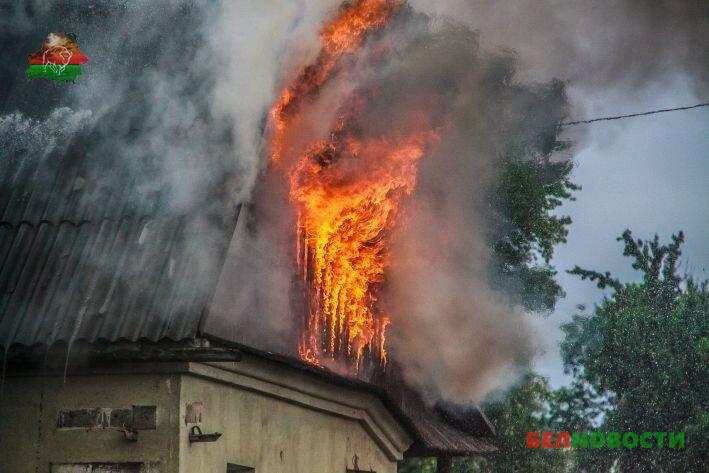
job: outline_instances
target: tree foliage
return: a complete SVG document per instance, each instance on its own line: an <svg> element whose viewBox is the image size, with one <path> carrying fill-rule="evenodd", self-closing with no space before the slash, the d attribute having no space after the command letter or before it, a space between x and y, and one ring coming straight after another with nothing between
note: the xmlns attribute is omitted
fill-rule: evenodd
<svg viewBox="0 0 709 473"><path fill-rule="evenodd" d="M533 374L528 374L506 394L484 407L498 431L496 441L501 451L497 455L461 460L456 463L454 471L460 473L504 471L669 472L709 472L709 463L706 459L709 443L706 433L709 425L709 290L707 281L700 283L679 274L678 263L684 238L682 233L673 236L670 244L662 245L657 236L650 241L635 240L627 230L619 239L624 243L624 254L642 277L638 282L622 282L608 272L599 272L576 267L570 272L612 291L590 314L577 314L570 323L563 325L566 337L561 347L565 365L574 378L571 385L555 391L550 390L545 380ZM580 449L568 451L525 448L525 436L528 431L611 432L685 432L685 449L656 448ZM425 460L400 471L411 473L430 473L435 471L435 460Z"/></svg>
<svg viewBox="0 0 709 473"><path fill-rule="evenodd" d="M563 471L568 460L568 453L560 449L526 449L526 433L533 431L555 431L553 409L555 394L550 388L546 379L530 372L525 376L501 398L486 405L485 411L497 429L496 443L499 450L495 455L460 460L455 467L455 473L531 472L552 472Z"/></svg>
<svg viewBox="0 0 709 473"><path fill-rule="evenodd" d="M566 338L562 345L562 352L566 366L575 377L577 385L584 387L581 394L591 398L599 394L606 400L608 408L599 425L599 430L626 432L686 432L686 449L597 449L585 451L579 456L579 466L591 471L608 471L613 466L624 472L646 471L683 472L709 471L709 464L706 460L709 395L709 295L706 282L700 284L679 275L677 266L684 234L673 235L671 244L661 245L657 236L651 241L634 240L629 230L618 239L624 242L624 255L632 259L632 266L642 274L642 282L623 283L610 274L576 268L569 272L597 283L599 288L611 288L613 292L589 315L576 315L570 323L565 325ZM593 413L587 413L586 418L593 418Z"/></svg>
<svg viewBox="0 0 709 473"><path fill-rule="evenodd" d="M499 179L494 201L498 210L496 222L493 226L496 236L492 246L495 264L493 281L518 303L533 311L549 311L553 308L557 299L563 295L563 291L554 278L556 273L553 267L549 264L555 245L565 242L571 220L569 216L556 216L553 211L565 201L572 198L572 191L579 189L569 178L572 168L570 162L553 162L548 155L533 159L518 159L511 157L507 160Z"/></svg>
<svg viewBox="0 0 709 473"><path fill-rule="evenodd" d="M401 463L398 468L397 473L436 473L436 458L410 458Z"/></svg>

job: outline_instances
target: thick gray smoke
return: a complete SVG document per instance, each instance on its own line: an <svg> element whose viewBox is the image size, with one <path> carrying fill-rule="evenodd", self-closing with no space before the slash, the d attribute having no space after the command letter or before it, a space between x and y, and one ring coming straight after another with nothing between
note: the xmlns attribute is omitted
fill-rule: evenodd
<svg viewBox="0 0 709 473"><path fill-rule="evenodd" d="M11 116L26 123L29 133L4 130L5 137L26 153L38 148L35 134L53 135L52 129L62 129L53 139L68 148L55 159L81 154L105 172L96 172L109 188L116 175L108 170L115 167L137 179L135 202L142 213L155 213L155 194L161 195L157 212L177 212L204 211L213 201L225 207L247 199L258 173L258 154L263 116L273 100L285 36L273 33L291 30L299 12L296 5L285 1L276 12L253 2L149 1L127 2L100 1L96 2L17 2L3 7L1 48L4 59L0 76L3 97L0 106L4 127L12 124ZM39 49L46 35L53 30L76 33L80 49L90 58L75 84L25 79L26 55ZM84 117L79 128L70 120L65 123L47 123L73 115ZM228 192L216 196L214 190L226 188ZM30 162L34 157L27 155L21 158Z"/></svg>
<svg viewBox="0 0 709 473"><path fill-rule="evenodd" d="M504 157L514 149L534 154L541 136L552 134L565 112L563 89L557 82L535 85L517 83L512 55L487 52L479 48L477 37L468 27L436 21L405 8L384 31L373 34L363 48L341 64L341 69L303 109L303 130L296 135L306 145L325 138L351 104L351 96L368 97L351 126L361 138L405 136L419 125L416 116L423 116L432 128L440 129L440 141L420 162L416 192L405 201L400 221L390 237L392 266L388 269L382 304L391 318L388 340L392 361L402 369L406 381L432 396L465 401L481 399L489 390L509 384L531 356L535 345L529 337L523 310L489 285L488 278L490 264L488 196ZM235 240L230 275L223 280L236 283L219 296L223 308L231 307L233 316L241 321L237 330L246 341L270 348L294 347L293 331L301 308L290 299L294 277L294 221L282 180L269 173L258 187L251 215L252 228L243 228ZM357 175L358 161L347 161L348 175Z"/></svg>
<svg viewBox="0 0 709 473"><path fill-rule="evenodd" d="M525 324L527 315L503 294L493 289L489 280L490 191L505 156L514 152L532 157L540 150L539 140L555 134L555 125L565 118L567 106L562 86L550 80L558 76L578 88L590 90L602 87L633 87L642 81L662 80L671 68L681 67L701 85L706 77L705 42L706 7L690 2L655 3L615 2L598 9L589 3L535 2L509 4L481 1L412 2L414 11L427 13L428 19L409 11L358 53L345 78L333 80L313 105L321 129L354 88L378 90L378 99L361 118L362 133L373 136L396 132L406 116L424 102L430 114L447 123L439 146L420 162L419 182L393 237L392 262L385 291L387 310L392 319L389 341L393 360L401 366L408 381L434 395L460 400L479 399L492 389L510 383L532 354L535 345ZM251 233L252 243L245 252L249 261L259 254L268 254L269 271L288 267L287 253L268 250L268 240L292 223L292 216L276 217L277 197L266 213L271 226ZM289 301L283 300L268 316L255 305L247 304L246 317L264 327L287 327ZM259 280L255 300L274 302L267 294L284 294L289 277ZM382 43L397 45L384 60L377 55ZM293 53L303 67L313 56ZM273 196L266 189L259 204ZM286 84L292 75L292 67L283 76Z"/></svg>
<svg viewBox="0 0 709 473"><path fill-rule="evenodd" d="M100 0L89 2L17 2L0 5L0 51L5 59L0 66L0 204L11 203L2 219L17 227L25 219L32 225L59 225L62 219L72 222L131 219L181 221L191 253L192 277L199 280L219 273L223 262L215 260L213 248L231 228L237 206L250 198L260 167L259 150L265 115L273 102L280 74L287 63L284 53L287 42L297 38L303 55L315 44L325 2L181 1L124 1ZM80 50L90 58L74 84L25 77L28 54L38 50L49 32L75 33ZM115 274L120 255L90 262L98 274ZM168 248L141 262L148 267L160 264ZM10 345L14 336L14 329L2 334L2 344ZM141 281L120 281L140 291ZM35 205L27 212L20 208L28 202ZM82 325L81 316L74 322L77 329ZM168 326L180 321L160 321ZM57 300L71 295L57 294Z"/></svg>
<svg viewBox="0 0 709 473"><path fill-rule="evenodd" d="M377 115L385 108L390 111L381 121L380 133L387 134L387 126L408 109L415 109L415 102L428 99L426 109L432 114L439 114L442 124L441 141L420 163L416 192L405 204L404 217L393 234L392 260L385 297L387 309L392 319L389 339L393 359L401 366L406 380L433 397L461 401L480 400L492 389L503 387L512 382L533 354L535 343L530 336L525 311L492 286L489 280L491 257L489 246L491 211L489 196L504 159L512 153L520 152L532 160L540 148L539 137L550 135L565 113L565 97L559 83L533 85L517 82L514 57L482 50L475 34L466 28L414 15L405 28L392 28L391 34L408 44L383 74L372 80L384 91L385 103L374 110Z"/></svg>
<svg viewBox="0 0 709 473"><path fill-rule="evenodd" d="M700 95L709 92L709 3L699 0L660 0L654 1L632 0L604 1L585 0L569 2L554 0L524 0L512 2L503 2L492 0L444 0L432 2L425 0L410 0L411 4L418 10L442 18L454 19L480 32L484 45L494 48L506 48L516 51L522 64L522 73L538 79L557 77L568 81L574 86L590 91L600 88L623 88L627 91L654 81L664 81L680 70L690 74Z"/></svg>
<svg viewBox="0 0 709 473"><path fill-rule="evenodd" d="M424 107L442 131L440 143L421 161L416 188L392 237L392 262L384 300L392 319L389 339L393 360L402 368L407 381L436 396L460 400L481 399L489 390L510 382L535 348L522 311L488 282L490 213L488 197L503 158L512 151L533 156L542 136L555 136L555 127L566 115L566 97L555 76L586 90L662 79L667 71L680 67L695 78L699 90L707 91L709 72L709 4L700 1L616 2L529 0L508 3L490 0L410 0L411 9L398 16L387 30L374 35L359 53L346 61L343 74L317 100L332 120L352 90L377 91L380 100L370 103L361 117L362 133L372 136L394 132L413 109ZM340 1L158 1L106 2L22 2L0 7L0 91L0 137L3 147L29 162L50 158L54 166L64 166L81 156L108 190L129 173L137 191L133 199L138 213L230 214L237 202L253 201L234 239L216 304L223 315L239 322L224 336L291 352L296 322L291 297L293 266L292 218L282 183L268 175L259 180L268 160L261 140L266 115L282 86L318 53L318 29L334 12ZM90 62L74 85L25 79L22 65L50 31L73 32Z"/></svg>
<svg viewBox="0 0 709 473"><path fill-rule="evenodd" d="M576 94L594 93L605 88L633 92L651 84L668 80L680 71L692 78L700 99L709 92L709 3L696 1L638 2L558 2L554 1L500 2L481 0L451 0L436 2L411 0L413 7L436 18L440 26L451 20L477 31L483 48L489 55L472 68L484 70L503 58L506 50L513 54L517 64L510 79L521 94L513 98L505 84L491 90L492 78L479 79L469 87L469 95L496 103L497 108L460 100L469 117L457 113L454 123L469 134L449 142L423 162L416 198L412 202L412 220L399 237L391 281L392 313L396 318L391 327L393 349L410 382L418 383L435 394L458 399L479 398L494 388L507 384L535 346L518 308L512 307L505 297L491 290L484 269L490 259L484 236L489 224L485 195L499 165L499 158L515 141L533 150L532 137L563 116L566 106L561 102L542 98L529 81L546 81L554 77L563 78ZM442 57L455 56L456 49L465 47L450 31L442 33L447 39ZM514 124L509 118L520 115L511 110L524 106L524 101L539 114ZM451 74L466 63L452 57L448 68L441 58L428 63ZM500 128L510 132L504 136L495 134ZM573 112L584 117L584 109Z"/></svg>

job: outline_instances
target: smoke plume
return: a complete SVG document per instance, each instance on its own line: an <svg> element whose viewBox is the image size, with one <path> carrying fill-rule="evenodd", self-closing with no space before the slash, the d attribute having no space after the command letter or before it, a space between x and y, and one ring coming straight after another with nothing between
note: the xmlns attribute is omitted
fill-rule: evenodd
<svg viewBox="0 0 709 473"><path fill-rule="evenodd" d="M532 159L541 135L550 134L565 112L563 89L557 84L525 84L517 81L515 59L510 55L486 51L480 48L477 35L467 28L414 15L402 29L391 28L396 41L408 44L382 74L373 79L386 97L374 113L389 110L383 118L368 117L368 121L378 124L382 134L417 102L426 100L426 109L443 124L440 141L420 162L416 190L404 207L402 220L393 234L392 260L385 297L387 310L391 317L390 342L392 357L402 368L405 379L433 397L462 401L479 400L492 389L506 386L527 363L535 349L526 324L528 315L504 294L492 288L488 279L491 260L489 244L491 212L489 196L505 157L516 150L525 150Z"/></svg>
<svg viewBox="0 0 709 473"><path fill-rule="evenodd" d="M263 115L272 101L285 37L273 33L290 30L298 13L296 6L284 1L278 15L252 2L224 2L158 1L120 2L101 1L88 3L54 2L17 3L3 7L1 46L4 58L0 78L3 94L0 113L7 114L28 120L36 120L34 133L14 133L11 139L28 155L20 158L32 162L35 133L54 134L43 122L59 114L91 115L78 129L70 121L57 139L67 148L56 159L69 155L83 155L88 166L99 170L94 175L110 188L121 172L137 179L136 207L141 214L204 211L213 201L226 209L248 198L258 173L258 153ZM38 49L47 34L58 29L74 33L90 61L73 85L26 79L24 73L28 54ZM225 181L229 192L215 197L214 189L223 189Z"/></svg>
<svg viewBox="0 0 709 473"><path fill-rule="evenodd" d="M507 48L516 52L522 63L523 74L538 80L557 77L588 92L603 88L622 88L627 92L655 81L665 81L680 70L692 76L699 95L709 93L709 3L695 0L661 0L657 1L625 0L601 3L591 0L568 2L549 0L525 0L513 2L500 2L492 0L447 0L432 2L424 0L411 0L411 4L418 10L438 17L453 19L479 32L485 45L494 48Z"/></svg>
<svg viewBox="0 0 709 473"><path fill-rule="evenodd" d="M534 154L542 137L552 134L565 112L565 98L560 83L524 84L516 80L516 60L511 54L481 50L477 35L465 26L435 21L406 7L382 30L372 35L361 49L341 62L332 78L302 108L293 147L305 149L325 139L356 102L357 118L351 124L354 139L407 136L423 125L437 130L439 138L419 163L416 191L406 199L390 240L382 303L391 320L388 341L393 362L402 369L406 381L432 396L465 401L481 399L490 389L506 385L526 363L535 348L525 324L526 313L489 284L489 194L503 159L515 149ZM286 185L272 169L259 184L251 214L255 224L236 238L231 280L239 281L227 305L241 322L241 335L246 340L275 350L279 340L293 351L287 340L302 307L283 295L300 291L292 288L295 243L293 210L284 193ZM345 167L340 176L346 181L373 171L374 164L365 157L334 163Z"/></svg>
<svg viewBox="0 0 709 473"><path fill-rule="evenodd" d="M489 239L491 212L488 198L503 159L511 153L534 157L544 136L555 136L556 125L567 116L566 95L557 77L582 90L635 85L662 78L677 67L694 77L698 91L709 92L709 3L697 1L669 1L567 2L531 0L509 3L486 0L410 1L387 27L368 38L361 50L343 59L334 80L306 106L313 126L300 137L304 143L324 137L353 93L374 97L361 111L358 134L375 137L404 132L414 114L423 110L441 138L420 161L415 191L407 200L391 236L390 265L382 300L391 319L388 341L393 362L401 368L407 381L434 396L458 400L478 400L492 389L510 382L534 350L523 310L491 286ZM114 189L129 175L137 190L133 203L138 214L173 213L231 215L237 203L250 202L234 238L215 305L222 318L235 322L226 336L271 349L294 353L297 305L292 298L294 270L293 215L283 184L269 169L262 139L267 115L279 92L319 51L318 31L341 3L335 0L254 2L146 1L132 2L20 2L0 8L2 62L0 66L0 140L16 159L62 166L83 158L99 188ZM75 84L28 81L21 66L51 30L73 32L90 62ZM11 180L12 160L0 161L0 182ZM222 262L208 262L218 272Z"/></svg>

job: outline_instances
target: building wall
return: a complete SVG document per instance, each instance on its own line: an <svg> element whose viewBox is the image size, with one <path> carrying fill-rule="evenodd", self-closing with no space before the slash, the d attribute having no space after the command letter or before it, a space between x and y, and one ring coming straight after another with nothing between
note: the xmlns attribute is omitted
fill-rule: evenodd
<svg viewBox="0 0 709 473"><path fill-rule="evenodd" d="M396 462L411 442L407 434L375 396L335 385L288 368L253 359L237 363L141 363L100 373L94 372L68 375L7 376L0 404L0 473L82 473L112 471L110 464L122 464L122 471L134 473L226 473L228 464L254 468L256 473L346 473L348 469L384 473L396 473ZM139 430L137 442L127 441L119 426L97 420L95 427L59 428L57 424L60 410L131 408L135 406L157 406L155 430ZM222 432L217 442L189 443L189 430L196 425L205 433Z"/></svg>
<svg viewBox="0 0 709 473"><path fill-rule="evenodd" d="M201 427L204 433L220 432L224 435L215 443L190 443L187 438L191 423L181 423L180 472L225 473L227 463L255 469L256 473L345 473L358 467L360 471L373 471L379 473L396 473L396 461L410 444L408 437L376 398L336 387L271 366L267 369L250 359L237 363L193 367L192 375L183 378L181 414L185 415L188 404L197 403L203 407Z"/></svg>
<svg viewBox="0 0 709 473"><path fill-rule="evenodd" d="M138 373L70 376L64 379L63 375L8 377L4 380L4 388L0 400L0 473L35 473L72 471L61 465L74 464L150 462L164 467L164 471L177 471L179 418L177 411L180 375ZM133 405L157 406L157 424L155 430L140 431L138 442L128 442L119 428L57 428L59 410L94 408L129 408Z"/></svg>

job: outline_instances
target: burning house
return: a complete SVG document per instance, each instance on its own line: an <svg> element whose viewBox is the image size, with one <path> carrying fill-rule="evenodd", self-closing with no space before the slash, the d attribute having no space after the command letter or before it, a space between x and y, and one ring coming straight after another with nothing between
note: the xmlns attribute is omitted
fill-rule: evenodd
<svg viewBox="0 0 709 473"><path fill-rule="evenodd" d="M527 344L504 322L512 311L496 302L484 282L485 256L449 245L452 240L479 243L485 239L469 207L478 194L459 192L452 197L439 186L455 188L472 171L483 194L488 162L470 159L465 172L449 172L433 186L421 168L430 157L454 156L475 142L484 156L500 155L486 125L468 112L472 104L484 111L510 102L528 104L542 99L520 88L492 101L509 82L496 64L488 67L473 48L474 36L469 31L431 32L429 20L398 0L360 0L343 4L319 27L318 48L287 67L277 92L258 124L260 173L253 192L235 192L241 169L233 164L236 142L227 120L210 122L216 112L194 98L177 119L169 106L136 103L137 111L114 107L97 118L58 108L50 118L92 124L63 142L55 136L39 151L18 140L9 142L0 177L0 345L3 349L3 380L0 416L1 471L101 472L396 472L397 462L408 456L436 456L443 472L452 457L494 453L494 429L477 406L441 402L441 385L448 385L449 398L470 400L493 387L498 367L512 367ZM484 329L495 343L463 342L447 350L446 330L433 330L434 325L464 334ZM420 226L444 243L421 252ZM501 116L528 117L508 103ZM445 251L466 262L455 272ZM16 122L18 133L37 125L30 119ZM170 81L156 90L183 90ZM443 229L437 214L455 223ZM417 191L431 194L423 207Z"/></svg>
<svg viewBox="0 0 709 473"><path fill-rule="evenodd" d="M195 219L187 215L139 216L130 211L134 189L120 181L104 205L97 205L92 192L105 192L92 186L97 168L82 161L58 163L36 162L33 168L14 169L13 179L4 187L0 232L1 330L4 353L2 399L0 415L1 470L15 473L35 471L67 472L112 471L139 472L299 472L364 471L393 472L404 455L468 455L492 452L492 429L480 411L459 412L427 406L410 391L385 387L344 376L312 363L239 345L229 329L229 320L210 310L217 286L224 283L206 261L223 261L244 222L236 208L218 240L191 237L206 232L210 213ZM43 166L54 169L53 173L37 172Z"/></svg>

